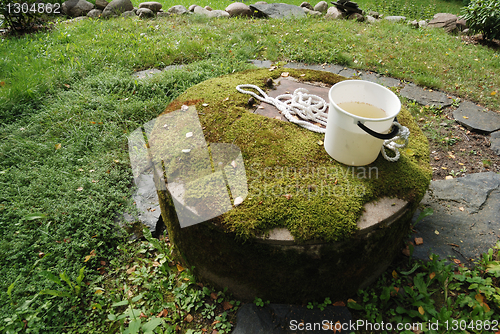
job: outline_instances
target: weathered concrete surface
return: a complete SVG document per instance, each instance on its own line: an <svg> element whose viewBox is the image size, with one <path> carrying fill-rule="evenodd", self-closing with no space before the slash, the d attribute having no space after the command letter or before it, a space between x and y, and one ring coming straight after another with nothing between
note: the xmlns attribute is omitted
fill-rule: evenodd
<svg viewBox="0 0 500 334"><path fill-rule="evenodd" d="M436 107L441 108L449 106L452 104L453 100L445 94L441 92L435 91L425 90L413 84L408 84L399 92L402 96L415 101L423 105L427 105Z"/></svg>
<svg viewBox="0 0 500 334"><path fill-rule="evenodd" d="M477 259L500 239L500 175L492 172L472 174L451 180L444 180L432 181L428 193L424 198L421 203L433 209L434 214L425 218L415 226L416 233L411 237L421 237L424 241L423 245L415 246L413 256L419 259L428 260L430 254L434 253L442 258L455 257L463 262L470 263L471 259ZM419 215L416 213L414 219Z"/></svg>

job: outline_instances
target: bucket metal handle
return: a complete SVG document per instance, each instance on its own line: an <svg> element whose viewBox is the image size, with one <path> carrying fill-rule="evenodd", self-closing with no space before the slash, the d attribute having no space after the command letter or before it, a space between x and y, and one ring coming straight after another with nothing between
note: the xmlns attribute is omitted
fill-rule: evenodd
<svg viewBox="0 0 500 334"><path fill-rule="evenodd" d="M391 132L387 134L383 134L376 132L369 128L359 121L358 120L357 124L360 128L369 134L376 138L384 140L388 140L393 138L397 135L399 131L399 127L395 126L397 125L392 125ZM395 118L394 121L397 122L397 118Z"/></svg>

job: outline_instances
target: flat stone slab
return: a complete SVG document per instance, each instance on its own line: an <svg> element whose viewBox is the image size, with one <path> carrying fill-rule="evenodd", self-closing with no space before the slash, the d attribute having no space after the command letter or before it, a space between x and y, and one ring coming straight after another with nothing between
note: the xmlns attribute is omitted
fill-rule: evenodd
<svg viewBox="0 0 500 334"><path fill-rule="evenodd" d="M302 8L297 6L281 3L274 3L270 4L256 4L250 5L250 9L254 12L257 11L256 16L261 17L277 19L288 18L293 18L291 17L299 18L306 17L306 15Z"/></svg>
<svg viewBox="0 0 500 334"><path fill-rule="evenodd" d="M234 334L277 334L300 333L316 334L317 333L335 333L335 325L338 321L341 324L352 322L352 317L348 309L342 306L328 306L322 311L316 308L311 310L301 306L284 304L270 304L263 307L259 307L254 304L245 304L239 310L237 316L237 323L235 329L231 332Z"/></svg>
<svg viewBox="0 0 500 334"><path fill-rule="evenodd" d="M465 263L470 263L471 259L479 259L483 253L496 244L500 237L500 175L492 172L484 173L470 174L464 177L451 180L444 180L432 181L428 193L421 203L432 208L434 213L420 221L415 227L416 232L413 237L423 237L423 245L415 246L413 256L426 261L432 253L439 255L442 260L451 257L455 257ZM418 211L414 216L414 221L418 215Z"/></svg>
<svg viewBox="0 0 500 334"><path fill-rule="evenodd" d="M419 103L419 104L432 106L440 108L446 107L451 105L454 100L442 92L426 90L413 84L407 84L399 93L404 97L413 100Z"/></svg>
<svg viewBox="0 0 500 334"><path fill-rule="evenodd" d="M362 80L364 80L376 83L386 87L396 87L402 85L401 81L400 80L389 77L383 76L379 74L371 72L360 71L359 75Z"/></svg>
<svg viewBox="0 0 500 334"><path fill-rule="evenodd" d="M347 69L348 68L338 65L334 64L316 65L309 65L301 63L288 63L283 67L285 68L302 69L309 69L313 70L324 71L336 74L338 74L342 71Z"/></svg>
<svg viewBox="0 0 500 334"><path fill-rule="evenodd" d="M271 67L273 63L271 61L265 60L266 61L258 60L252 60L251 63L256 66L260 68L267 68Z"/></svg>
<svg viewBox="0 0 500 334"><path fill-rule="evenodd" d="M492 133L490 139L491 144L490 148L498 155L500 156L500 131L499 131Z"/></svg>
<svg viewBox="0 0 500 334"><path fill-rule="evenodd" d="M461 103L458 109L453 112L453 116L456 121L466 127L472 130L479 132L486 133L490 133L495 131L500 130L500 113L492 111L487 110L469 101L466 101Z"/></svg>

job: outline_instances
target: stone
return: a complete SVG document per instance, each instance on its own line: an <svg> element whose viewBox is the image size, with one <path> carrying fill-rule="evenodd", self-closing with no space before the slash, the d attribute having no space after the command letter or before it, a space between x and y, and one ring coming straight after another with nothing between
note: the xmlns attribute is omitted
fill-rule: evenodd
<svg viewBox="0 0 500 334"><path fill-rule="evenodd" d="M418 22L418 26L421 28L427 27L428 23L426 20L421 20L419 21Z"/></svg>
<svg viewBox="0 0 500 334"><path fill-rule="evenodd" d="M300 7L309 9L310 10L314 10L313 6L308 2L302 2L300 5Z"/></svg>
<svg viewBox="0 0 500 334"><path fill-rule="evenodd" d="M500 130L500 113L494 111L490 111L478 106L472 102L466 101L461 103L459 107L453 112L453 116L456 121L469 129L482 133L489 133Z"/></svg>
<svg viewBox="0 0 500 334"><path fill-rule="evenodd" d="M379 19L380 17L380 16L379 12L373 11L369 11L368 14L369 15L375 18L375 19Z"/></svg>
<svg viewBox="0 0 500 334"><path fill-rule="evenodd" d="M413 84L408 84L399 92L402 96L415 101L423 105L427 105L440 108L446 107L451 105L454 100L445 94L437 91L432 91L426 90Z"/></svg>
<svg viewBox="0 0 500 334"><path fill-rule="evenodd" d="M307 10L309 11L305 13L312 16L316 16L318 17L323 15L323 13L319 11L311 10Z"/></svg>
<svg viewBox="0 0 500 334"><path fill-rule="evenodd" d="M491 146L490 147L493 152L500 156L500 131L499 131L492 133L490 139Z"/></svg>
<svg viewBox="0 0 500 334"><path fill-rule="evenodd" d="M415 28L418 28L419 27L418 22L417 20L413 20L413 21L408 22L408 24Z"/></svg>
<svg viewBox="0 0 500 334"><path fill-rule="evenodd" d="M209 6L208 5L203 8L209 11L213 11L213 9Z"/></svg>
<svg viewBox="0 0 500 334"><path fill-rule="evenodd" d="M221 17L228 17L231 15L225 11L220 10L216 10L210 11L200 6L196 6L193 11L196 14L206 16L210 18Z"/></svg>
<svg viewBox="0 0 500 334"><path fill-rule="evenodd" d="M251 63L256 66L260 68L270 68L272 66L272 62L268 60L263 61L261 60L252 60Z"/></svg>
<svg viewBox="0 0 500 334"><path fill-rule="evenodd" d="M282 3L273 3L271 4L256 4L250 5L250 9L254 12L256 17L271 18L279 19L284 18L290 18L294 17L299 18L307 17L301 7Z"/></svg>
<svg viewBox="0 0 500 334"><path fill-rule="evenodd" d="M443 28L446 32L451 33L449 32L457 31L457 22L458 18L456 15L447 13L438 13L436 14L435 14L432 20L428 23L428 27L433 28Z"/></svg>
<svg viewBox="0 0 500 334"><path fill-rule="evenodd" d="M130 11L133 10L134 6L130 0L112 0L106 7L103 11L102 17L109 17L113 15L119 15L126 11Z"/></svg>
<svg viewBox="0 0 500 334"><path fill-rule="evenodd" d="M96 0L95 2L95 6L97 9L104 10L105 8L109 3L108 1L104 0Z"/></svg>
<svg viewBox="0 0 500 334"><path fill-rule="evenodd" d="M359 13L352 13L346 18L350 20L355 20L359 22L363 22L365 19L363 15Z"/></svg>
<svg viewBox="0 0 500 334"><path fill-rule="evenodd" d="M365 18L366 22L370 23L374 23L377 22L377 19L374 17L370 15L367 15Z"/></svg>
<svg viewBox="0 0 500 334"><path fill-rule="evenodd" d="M459 18L458 19L456 23L458 31L462 31L466 30L468 26L467 25L467 21L465 19Z"/></svg>
<svg viewBox="0 0 500 334"><path fill-rule="evenodd" d="M168 17L172 15L167 12L166 12L161 11L157 13L157 17Z"/></svg>
<svg viewBox="0 0 500 334"><path fill-rule="evenodd" d="M388 16L383 19L393 22L397 22L404 21L406 20L406 17L404 16Z"/></svg>
<svg viewBox="0 0 500 334"><path fill-rule="evenodd" d="M170 14L181 15L191 13L182 5L177 5L173 6L168 9L168 13ZM199 7L198 5L197 7Z"/></svg>
<svg viewBox="0 0 500 334"><path fill-rule="evenodd" d="M63 23L64 23L68 24L77 22L87 19L89 19L89 17L85 16L82 16L78 17L71 19L63 21Z"/></svg>
<svg viewBox="0 0 500 334"><path fill-rule="evenodd" d="M139 8L135 7L131 10L136 14L138 9Z"/></svg>
<svg viewBox="0 0 500 334"><path fill-rule="evenodd" d="M258 5L264 5L269 4L265 1L259 1L254 4Z"/></svg>
<svg viewBox="0 0 500 334"><path fill-rule="evenodd" d="M152 1L148 2L144 2L140 4L139 5L139 9L142 8L146 8L156 13L162 9L162 4L158 2Z"/></svg>
<svg viewBox="0 0 500 334"><path fill-rule="evenodd" d="M401 81L397 79L390 77L383 76L379 74L371 72L362 71L357 75L359 75L362 80L370 81L387 87L397 87L402 85Z"/></svg>
<svg viewBox="0 0 500 334"><path fill-rule="evenodd" d="M140 18L151 18L155 17L155 12L148 8L139 8L136 13Z"/></svg>
<svg viewBox="0 0 500 334"><path fill-rule="evenodd" d="M212 18L229 18L230 16L230 14L224 10L212 10L214 11L210 11L209 17Z"/></svg>
<svg viewBox="0 0 500 334"><path fill-rule="evenodd" d="M190 5L188 9L190 12L194 12L194 8L195 8L199 5L193 4L191 5Z"/></svg>
<svg viewBox="0 0 500 334"><path fill-rule="evenodd" d="M500 209L500 175L493 172L486 172L467 175L449 180L442 180L432 181L427 195L422 199L422 204L433 209L433 214L420 221L414 228L416 232L412 237L422 237L425 243L414 248L413 257L427 261L432 253L439 255L442 260L451 257L456 257L467 265L472 265L471 259L479 260L484 252L495 245L500 235L500 217L498 213ZM417 212L413 217L414 222L420 213Z"/></svg>
<svg viewBox="0 0 500 334"><path fill-rule="evenodd" d="M340 19L343 17L343 13L336 7L334 6L328 8L327 13L325 16L325 19L331 19L329 20L336 19Z"/></svg>
<svg viewBox="0 0 500 334"><path fill-rule="evenodd" d="M232 332L234 334L248 334L252 333L267 334L289 333L294 332L300 322L307 324L317 323L322 324L325 319L328 319L328 324L333 323L348 324L353 321L352 316L347 307L341 306L328 306L321 310L316 308L310 309L304 306L281 304L270 304L263 307L258 307L253 303L245 304L238 310L236 326ZM303 333L313 333L307 330ZM323 331L327 329L325 324ZM335 332L335 328L329 331Z"/></svg>
<svg viewBox="0 0 500 334"><path fill-rule="evenodd" d="M91 3L85 0L67 0L69 1L65 1L62 5L62 12L67 15L71 17L78 17L87 15L93 8L94 10L94 5Z"/></svg>
<svg viewBox="0 0 500 334"><path fill-rule="evenodd" d="M225 11L229 13L230 17L250 17L252 16L252 12L249 6L241 2L234 2L232 3L226 7Z"/></svg>
<svg viewBox="0 0 500 334"><path fill-rule="evenodd" d="M87 13L87 16L91 18L99 18L101 16L102 12L102 10L98 9L93 9Z"/></svg>
<svg viewBox="0 0 500 334"><path fill-rule="evenodd" d="M132 10L130 11L126 11L121 14L121 17L135 17L137 16L136 11Z"/></svg>
<svg viewBox="0 0 500 334"><path fill-rule="evenodd" d="M327 2L325 1L319 1L314 7L314 11L317 11L322 13L326 13L329 7Z"/></svg>

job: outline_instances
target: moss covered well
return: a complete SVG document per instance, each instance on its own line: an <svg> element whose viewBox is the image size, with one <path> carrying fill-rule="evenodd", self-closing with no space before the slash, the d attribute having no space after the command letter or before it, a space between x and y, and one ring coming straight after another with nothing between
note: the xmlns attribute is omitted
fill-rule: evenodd
<svg viewBox="0 0 500 334"><path fill-rule="evenodd" d="M248 196L241 205L205 224L212 224L245 240L263 234L275 227L287 227L297 242L314 240L329 241L346 241L357 232L356 222L362 213L364 204L382 197L396 197L407 200L415 207L425 193L431 178L429 159L428 142L409 112L403 109L398 117L399 122L410 129L411 133L408 147L402 150L400 160L394 163L384 160L382 156L370 165L362 167L350 167L334 161L326 152L322 144L324 134L315 133L291 123L255 114L247 103L249 96L236 91L235 87L240 84L254 84L266 90L266 79L271 78L276 79L285 71L298 80L310 82L322 82L330 86L346 78L331 73L308 70L277 69L273 71L263 69L246 71L206 81L191 88L176 99L166 110L165 114L178 109L184 104L196 106L207 143L230 143L238 146L243 155L248 183ZM175 213L164 214L164 220L175 219Z"/></svg>

